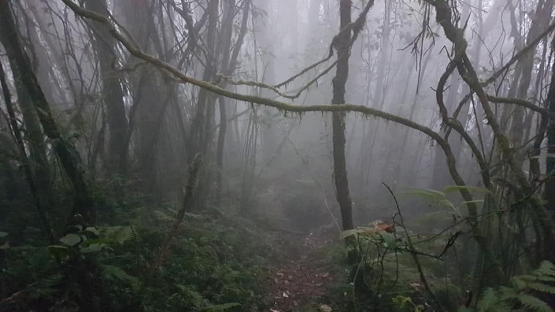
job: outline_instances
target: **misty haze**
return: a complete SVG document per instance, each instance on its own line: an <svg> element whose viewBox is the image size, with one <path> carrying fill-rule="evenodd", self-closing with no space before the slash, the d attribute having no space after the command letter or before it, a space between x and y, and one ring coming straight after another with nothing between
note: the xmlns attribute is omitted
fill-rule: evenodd
<svg viewBox="0 0 555 312"><path fill-rule="evenodd" d="M423 311L555 311L555 0L0 0L0 312L23 311L143 311L147 312L186 311L306 312Z"/></svg>

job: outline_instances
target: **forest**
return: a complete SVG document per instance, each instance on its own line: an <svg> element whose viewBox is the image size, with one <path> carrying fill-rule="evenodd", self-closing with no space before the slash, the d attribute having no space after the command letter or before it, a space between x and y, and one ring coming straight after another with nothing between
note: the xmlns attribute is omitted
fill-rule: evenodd
<svg viewBox="0 0 555 312"><path fill-rule="evenodd" d="M205 311L286 312L443 311L474 312L511 311L555 311L555 0L0 0L0 312L23 311L101 312L132 311Z"/></svg>

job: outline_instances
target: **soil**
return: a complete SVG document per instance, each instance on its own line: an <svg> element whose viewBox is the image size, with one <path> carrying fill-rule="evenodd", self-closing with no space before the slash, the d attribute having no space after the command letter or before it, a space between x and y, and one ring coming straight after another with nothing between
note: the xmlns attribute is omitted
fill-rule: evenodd
<svg viewBox="0 0 555 312"><path fill-rule="evenodd" d="M268 301L273 305L269 312L302 312L305 305L317 302L319 298L324 296L328 288L337 277L332 274L329 270L329 264L322 257L323 252L322 249L334 243L338 238L337 229L335 232L325 231L319 231L311 233L299 240L297 251L289 253L277 266L271 282L271 289L268 295ZM332 309L327 310L327 306L321 304L320 311L328 312Z"/></svg>

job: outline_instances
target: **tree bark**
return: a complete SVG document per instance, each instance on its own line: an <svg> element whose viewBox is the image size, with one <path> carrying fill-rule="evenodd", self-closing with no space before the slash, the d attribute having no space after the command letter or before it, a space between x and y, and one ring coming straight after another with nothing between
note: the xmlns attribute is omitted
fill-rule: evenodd
<svg viewBox="0 0 555 312"><path fill-rule="evenodd" d="M92 224L95 222L95 212L83 169L80 162L79 155L75 147L61 136L50 110L50 106L39 84L36 76L31 67L29 59L24 50L19 39L15 22L8 0L0 0L0 36L3 42L10 42L5 48L9 58L14 61L20 71L21 79L31 99L36 110L45 133L52 142L53 147L62 165L72 184L74 191L74 204L70 220L76 214L81 214L85 219L87 223Z"/></svg>
<svg viewBox="0 0 555 312"><path fill-rule="evenodd" d="M234 14L235 0L230 0L226 11L227 17L225 20L226 25L223 27L224 31L224 43L222 51L225 54L222 62L222 70L228 77L232 75L236 67L240 50L243 44L243 40L247 30L248 19L250 10L251 0L244 1L244 6L241 27L233 51L230 51L231 45ZM217 171L216 174L216 192L215 196L217 201L217 205L221 205L223 177L223 168L224 152L228 121L227 116L225 98L221 96L218 98L219 102L219 109L220 119L217 145L216 158ZM221 87L225 88L225 84Z"/></svg>
<svg viewBox="0 0 555 312"><path fill-rule="evenodd" d="M97 22L91 21L90 27L92 31L92 41L100 66L100 72L102 79L102 93L108 116L108 126L109 130L108 147L108 161L107 168L109 173L125 174L127 166L127 151L126 140L128 124L126 116L126 111L123 99L124 95L120 79L112 69L112 61L115 57L116 42L104 26ZM105 0L88 0L83 4L90 10L106 16L109 14Z"/></svg>
<svg viewBox="0 0 555 312"><path fill-rule="evenodd" d="M346 155L345 147L346 143L345 130L345 113L341 112L335 112L332 116L333 140L333 167L334 178L337 196L337 200L340 206L343 230L353 229L354 225L352 211L352 202L349 188L346 164ZM332 105L340 105L345 104L345 90L349 72L349 55L351 36L351 31L345 31L339 34L337 47L338 61L336 71L336 76L332 79L333 91ZM352 22L351 12L351 0L340 0L340 31Z"/></svg>
<svg viewBox="0 0 555 312"><path fill-rule="evenodd" d="M546 202L546 208L553 214L555 211L555 137L555 126L553 117L543 116L549 121L542 121L543 127L547 127L547 140L548 146L546 164L546 173L548 176L545 187L544 194L544 198ZM547 106L550 112L555 113L555 65L552 65L552 72L551 81L547 98ZM542 140L536 140L534 147L538 155L540 154L541 142L543 139L543 133L540 133ZM537 162L537 158L533 160ZM539 168L539 163L537 165Z"/></svg>
<svg viewBox="0 0 555 312"><path fill-rule="evenodd" d="M11 102L11 97L6 80L4 70L0 61L0 85L3 91L4 100L6 105L11 126L14 137L19 150L23 165L23 169L28 182L31 193L35 201L36 206L39 218L44 228L44 231L48 239L50 244L55 244L56 242L48 216L47 211L50 207L49 206L50 201L44 200L40 195L39 190L30 166L30 162L26 154L24 142L20 133L12 103Z"/></svg>

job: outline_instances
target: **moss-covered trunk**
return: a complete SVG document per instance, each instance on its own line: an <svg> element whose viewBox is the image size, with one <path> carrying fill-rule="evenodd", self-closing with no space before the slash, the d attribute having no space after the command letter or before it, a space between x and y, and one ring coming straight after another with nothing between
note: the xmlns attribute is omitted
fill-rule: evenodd
<svg viewBox="0 0 555 312"><path fill-rule="evenodd" d="M333 152L334 178L338 204L339 202L341 213L343 230L348 230L354 227L352 212L352 204L348 181L346 163L346 154L345 147L346 143L345 130L345 112L335 112L332 117L333 131ZM344 31L339 34L337 47L338 59L336 74L332 81L333 87L333 94L332 105L341 105L345 103L345 93L349 70L349 64L351 33L350 31ZM340 31L351 23L351 0L342 0L340 3Z"/></svg>

